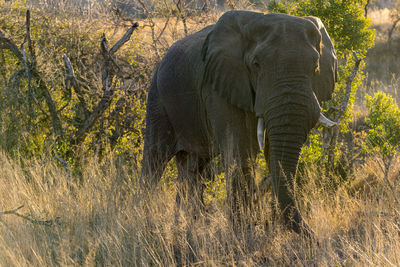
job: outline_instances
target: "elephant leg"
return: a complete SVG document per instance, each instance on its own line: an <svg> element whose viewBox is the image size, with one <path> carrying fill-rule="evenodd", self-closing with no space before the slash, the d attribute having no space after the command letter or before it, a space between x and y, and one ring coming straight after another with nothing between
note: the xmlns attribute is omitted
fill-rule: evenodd
<svg viewBox="0 0 400 267"><path fill-rule="evenodd" d="M224 155L225 161L227 196L227 201L230 208L230 215L234 228L245 227L249 222L250 214L253 209L254 201L255 184L254 180L255 172L254 166L255 162L252 156L244 151L235 151L227 153L230 155Z"/></svg>
<svg viewBox="0 0 400 267"><path fill-rule="evenodd" d="M253 204L255 185L254 179L255 175L255 161L259 146L257 140L257 119L253 113L244 111L230 104L216 93L212 92L210 96L206 99L207 110L211 123L212 132L215 138L216 143L223 157L225 168L227 195L227 200L229 208L229 213L234 226L240 226L242 221L246 220L247 215L252 208Z"/></svg>
<svg viewBox="0 0 400 267"><path fill-rule="evenodd" d="M140 179L140 187L143 189L153 189L157 187L167 163L171 160L175 153L177 143L172 126L169 121L168 118L163 109L160 105L149 103L148 112L146 123L147 124L145 134L142 168Z"/></svg>
<svg viewBox="0 0 400 267"><path fill-rule="evenodd" d="M179 151L175 158L178 171L178 188L176 198L177 209L183 208L188 211L190 210L193 215L196 216L202 211L204 210L203 192L205 186L203 182L203 177L207 170L207 166L211 158L206 158L200 157L196 154L188 153L184 151Z"/></svg>
<svg viewBox="0 0 400 267"><path fill-rule="evenodd" d="M191 153L181 151L176 154L175 160L178 171L175 218L175 224L178 226L174 235L175 239L174 254L177 266L191 265L196 261L196 257L192 248L195 247L194 241L192 233L194 229L190 229L196 219L198 219L204 209L203 194L204 188L203 179L203 175L206 174L207 166L210 160L209 158L203 158Z"/></svg>

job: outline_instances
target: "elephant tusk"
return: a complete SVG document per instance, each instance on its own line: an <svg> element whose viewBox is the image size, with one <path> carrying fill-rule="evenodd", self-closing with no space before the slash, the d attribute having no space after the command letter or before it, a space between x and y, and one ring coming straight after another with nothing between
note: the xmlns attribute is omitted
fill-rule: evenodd
<svg viewBox="0 0 400 267"><path fill-rule="evenodd" d="M337 123L330 120L323 115L321 111L320 114L320 116L318 122L321 124L325 127L330 128L337 125ZM319 102L314 92L313 93L314 99L316 102L317 107L318 105L319 110L321 110L321 108L319 104Z"/></svg>
<svg viewBox="0 0 400 267"><path fill-rule="evenodd" d="M320 112L319 122L324 126L328 128L330 128L337 125L337 123L332 121L327 118L321 113Z"/></svg>
<svg viewBox="0 0 400 267"><path fill-rule="evenodd" d="M260 150L264 149L264 141L265 133L264 122L263 118L258 118L257 133L258 145L259 143Z"/></svg>

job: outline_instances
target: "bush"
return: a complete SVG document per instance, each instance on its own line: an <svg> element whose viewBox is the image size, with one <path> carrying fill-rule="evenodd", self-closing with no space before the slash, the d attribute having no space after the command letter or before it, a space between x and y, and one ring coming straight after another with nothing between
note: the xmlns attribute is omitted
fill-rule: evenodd
<svg viewBox="0 0 400 267"><path fill-rule="evenodd" d="M377 92L372 96L366 94L366 102L369 114L365 121L370 128L367 132L366 141L364 146L364 150L366 153L377 152L381 154L386 160L393 158L400 147L400 109L391 96L381 92Z"/></svg>

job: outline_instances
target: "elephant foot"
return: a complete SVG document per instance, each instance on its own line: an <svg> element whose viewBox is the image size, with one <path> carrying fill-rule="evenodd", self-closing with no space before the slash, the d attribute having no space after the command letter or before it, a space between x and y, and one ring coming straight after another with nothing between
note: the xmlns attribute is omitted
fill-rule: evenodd
<svg viewBox="0 0 400 267"><path fill-rule="evenodd" d="M291 213L286 213L284 216L285 223L288 228L288 229L292 230L298 234L302 236L311 241L312 240L316 240L315 233L314 232L311 228L304 220L297 209L293 209Z"/></svg>
<svg viewBox="0 0 400 267"><path fill-rule="evenodd" d="M260 197L264 196L268 191L272 190L272 175L267 175L267 176L263 178L263 179L260 183L258 187L259 191Z"/></svg>
<svg viewBox="0 0 400 267"><path fill-rule="evenodd" d="M287 208L282 212L280 217L284 224L288 230L291 230L299 234L303 234L303 228L309 228L304 220L301 215L297 208Z"/></svg>

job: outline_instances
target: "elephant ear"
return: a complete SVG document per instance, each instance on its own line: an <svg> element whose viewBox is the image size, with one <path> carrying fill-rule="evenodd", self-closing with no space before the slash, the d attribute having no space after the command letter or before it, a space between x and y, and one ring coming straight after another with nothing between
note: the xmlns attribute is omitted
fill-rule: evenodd
<svg viewBox="0 0 400 267"><path fill-rule="evenodd" d="M230 11L223 15L214 26L212 30L208 35L204 42L202 50L202 57L205 64L204 82L208 84L222 97L232 104L242 109L249 111L253 111L254 107L254 91L251 84L247 67L244 61L244 50L247 46L247 42L242 31L245 25L255 18L264 15L259 13L244 11Z"/></svg>
<svg viewBox="0 0 400 267"><path fill-rule="evenodd" d="M322 38L322 42L320 60L320 69L319 73L313 79L313 89L315 94L320 102L330 100L332 96L333 91L338 78L337 69L337 60L336 55L332 41L329 35L320 19L316 17L303 17L308 20L309 20L315 24L319 30L321 34Z"/></svg>

